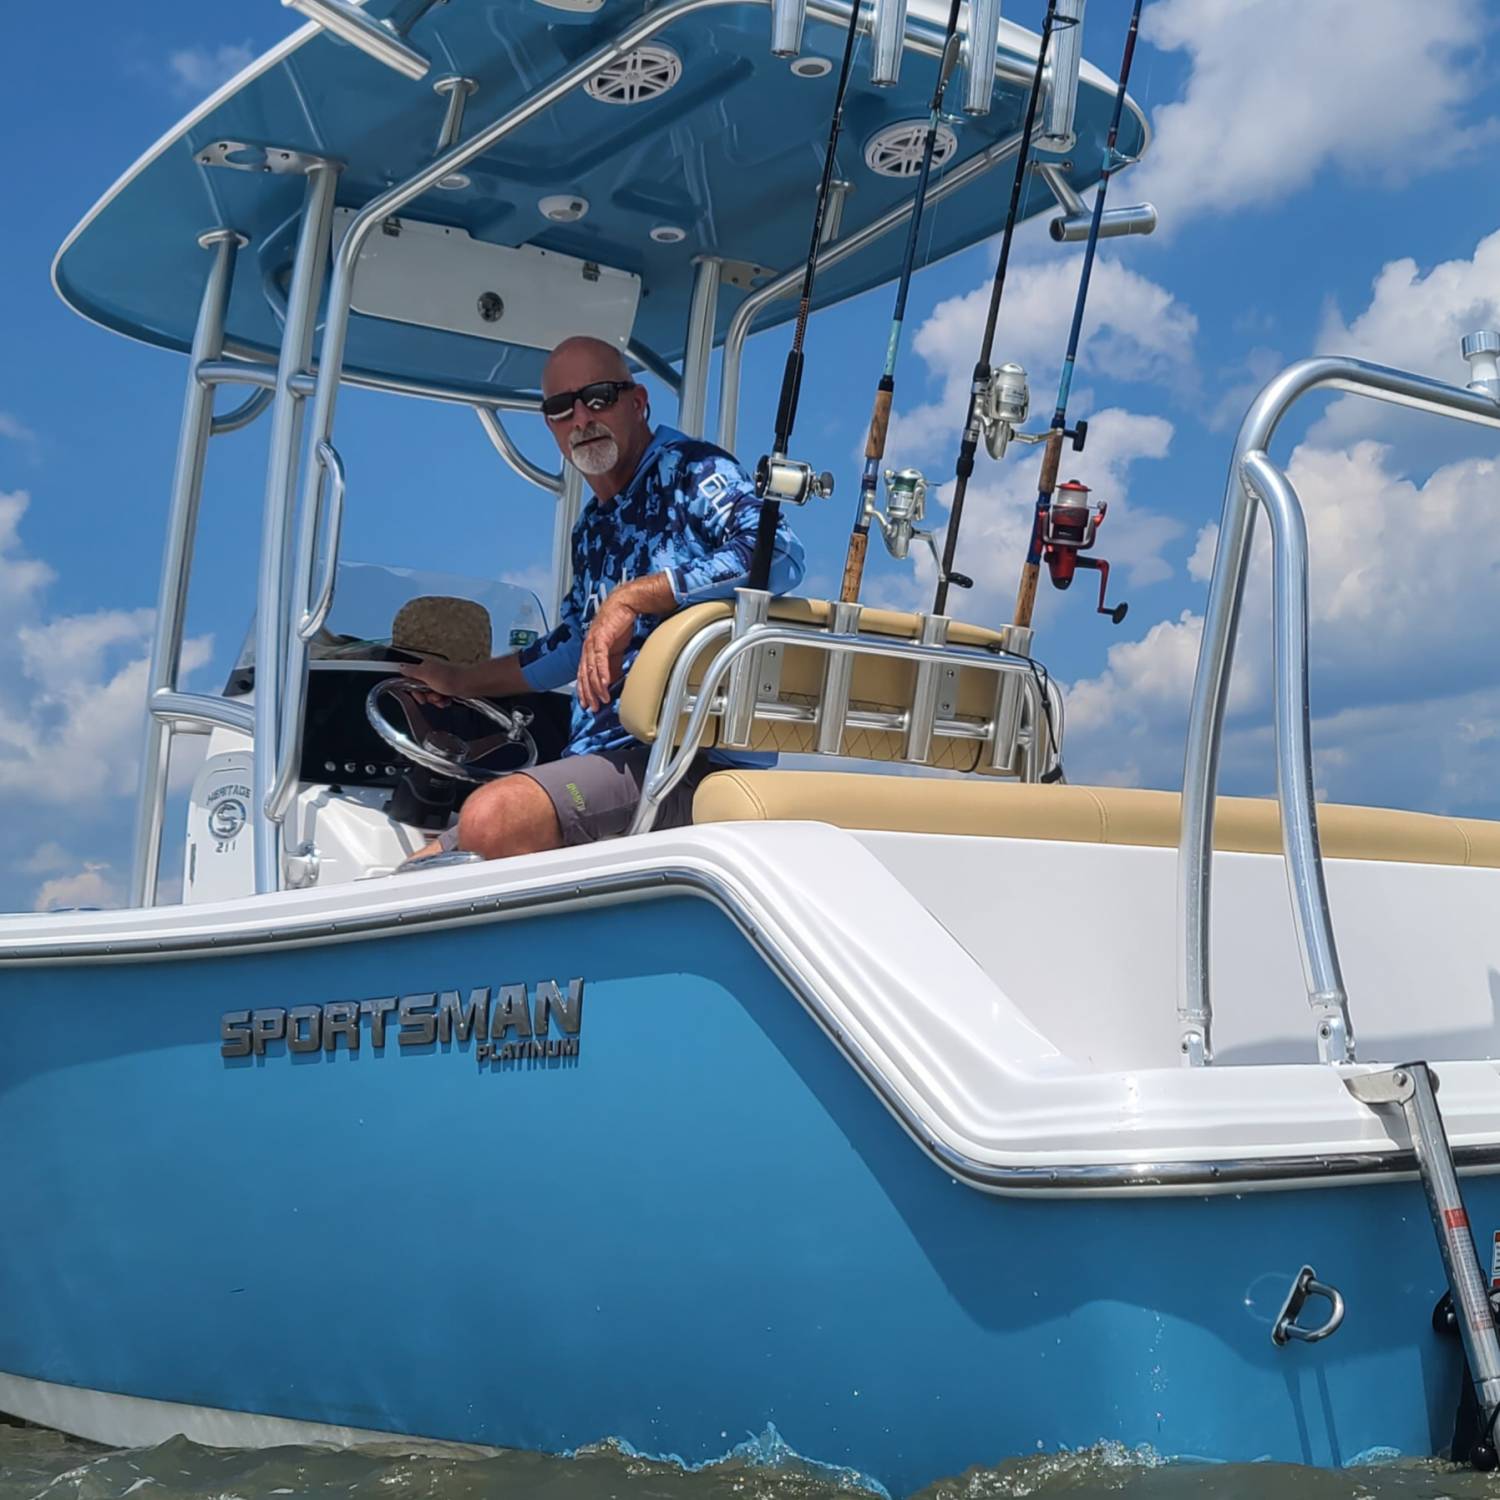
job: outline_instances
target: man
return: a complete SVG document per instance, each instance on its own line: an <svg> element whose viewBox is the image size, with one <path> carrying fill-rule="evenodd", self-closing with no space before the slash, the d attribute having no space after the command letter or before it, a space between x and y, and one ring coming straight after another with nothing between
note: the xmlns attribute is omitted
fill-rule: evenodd
<svg viewBox="0 0 1500 1500"><path fill-rule="evenodd" d="M570 738L560 760L484 785L469 796L457 826L431 848L461 848L494 858L589 842L625 833L639 801L649 749L626 732L617 715L622 681L649 632L666 615L689 604L727 597L746 583L761 509L749 477L728 453L665 426L652 430L646 391L634 382L618 348L597 339L574 336L556 347L542 372L543 414L564 458L582 472L593 492L572 533L574 579L556 630L521 652L468 667L432 662L402 667L403 672L445 696L502 697L577 683ZM777 532L770 586L777 594L794 588L804 575L803 548L783 521ZM689 773L662 805L656 826L687 824L700 767Z"/></svg>

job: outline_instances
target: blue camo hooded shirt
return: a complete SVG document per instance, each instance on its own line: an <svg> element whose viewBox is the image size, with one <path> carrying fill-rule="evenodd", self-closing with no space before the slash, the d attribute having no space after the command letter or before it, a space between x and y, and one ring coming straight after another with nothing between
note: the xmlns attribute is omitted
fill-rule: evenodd
<svg viewBox="0 0 1500 1500"><path fill-rule="evenodd" d="M761 508L750 477L731 455L711 444L664 426L658 427L629 484L611 500L589 499L572 532L573 582L555 630L522 651L518 660L528 685L541 692L576 680L584 638L599 604L619 583L665 572L678 607L732 596L736 588L747 584ZM623 727L618 716L620 682L609 703L593 712L574 700L567 756L625 748L639 744ZM783 519L777 531L770 581L773 594L795 589L805 572L803 548ZM662 616L640 616L623 660L627 673L645 640Z"/></svg>

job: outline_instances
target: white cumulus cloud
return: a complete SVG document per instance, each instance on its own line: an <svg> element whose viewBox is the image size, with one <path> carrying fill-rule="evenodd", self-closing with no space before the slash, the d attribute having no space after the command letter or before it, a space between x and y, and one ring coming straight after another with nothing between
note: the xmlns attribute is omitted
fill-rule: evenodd
<svg viewBox="0 0 1500 1500"><path fill-rule="evenodd" d="M255 49L247 42L185 48L172 51L167 58L168 74L175 90L184 95L200 96L209 94L247 67L256 57Z"/></svg>
<svg viewBox="0 0 1500 1500"><path fill-rule="evenodd" d="M125 893L121 884L112 877L110 864L103 862L86 862L80 871L70 875L60 876L47 880L38 888L33 905L35 911L50 911L75 908L100 908L117 907L124 904Z"/></svg>
<svg viewBox="0 0 1500 1500"><path fill-rule="evenodd" d="M1419 483L1401 471L1389 446L1366 440L1342 451L1305 443L1294 451L1287 471L1305 506L1309 536L1312 687L1318 779L1331 798L1463 810L1497 804L1492 771L1480 769L1500 741L1500 661L1493 649L1500 623L1500 533L1470 526L1474 497L1494 489L1500 466L1488 458L1455 461ZM1202 625L1200 614L1186 612L1153 625L1139 640L1112 645L1104 672L1073 684L1069 694L1070 770L1075 777L1175 786L1180 776L1186 718ZM1269 550L1261 523L1249 575L1230 699L1224 765L1226 786L1262 792L1272 789ZM1201 581L1211 570L1216 528L1205 527L1198 539L1188 571Z"/></svg>
<svg viewBox="0 0 1500 1500"><path fill-rule="evenodd" d="M1141 35L1160 50L1187 52L1192 64L1182 97L1153 110L1155 140L1143 163L1127 177L1132 195L1156 202L1168 233L1193 213L1218 212L1278 201L1307 186L1329 166L1365 177L1400 175L1451 164L1456 154L1494 139L1494 122L1476 115L1470 105L1487 78L1480 54L1493 12L1479 0L1158 0L1144 14Z"/></svg>

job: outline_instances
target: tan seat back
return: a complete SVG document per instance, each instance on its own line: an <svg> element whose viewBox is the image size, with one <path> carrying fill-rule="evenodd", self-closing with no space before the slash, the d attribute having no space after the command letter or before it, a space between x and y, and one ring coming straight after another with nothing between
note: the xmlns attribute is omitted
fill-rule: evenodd
<svg viewBox="0 0 1500 1500"><path fill-rule="evenodd" d="M706 626L733 618L732 602L719 601L692 606L666 619L649 637L627 677L620 704L620 720L631 735L647 744L655 741L671 672L685 648ZM849 696L851 709L901 713L911 706L917 667L914 662L878 657L856 657ZM827 654L815 648L791 646L782 655L779 701L811 708L819 702ZM1000 678L995 672L959 667L956 682L944 692L954 701L954 717L982 725L992 717ZM817 750L815 724L756 718L750 747L758 752L811 753ZM904 736L897 730L851 727L846 730L842 753L847 757L889 762L901 759ZM933 737L930 765L957 771L988 770L986 741L939 734ZM783 597L772 601L769 618L776 623L827 628L834 608L829 601ZM921 619L914 614L867 608L861 618L861 634L888 639L917 640ZM955 621L949 629L949 644L972 648L1005 647L1003 633ZM689 682L696 689L716 652L707 650L693 669ZM710 749L718 743L719 722L711 715L702 746ZM685 716L675 732L681 736Z"/></svg>

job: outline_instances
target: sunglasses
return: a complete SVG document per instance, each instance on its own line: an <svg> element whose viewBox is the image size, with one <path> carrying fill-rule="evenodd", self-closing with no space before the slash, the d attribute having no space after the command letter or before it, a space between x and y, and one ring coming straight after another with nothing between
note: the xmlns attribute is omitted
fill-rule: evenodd
<svg viewBox="0 0 1500 1500"><path fill-rule="evenodd" d="M544 417L551 422L560 422L571 417L575 403L580 402L591 412L599 412L615 405L621 393L636 387L636 382L629 380L605 380L588 384L574 390L555 393L542 399L540 409Z"/></svg>

